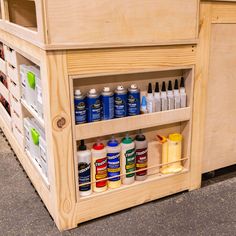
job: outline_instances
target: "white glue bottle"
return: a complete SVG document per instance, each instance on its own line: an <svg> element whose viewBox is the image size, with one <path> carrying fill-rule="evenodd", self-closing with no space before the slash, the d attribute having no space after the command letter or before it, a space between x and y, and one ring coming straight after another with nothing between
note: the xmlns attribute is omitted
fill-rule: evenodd
<svg viewBox="0 0 236 236"><path fill-rule="evenodd" d="M164 80L162 84L161 97L161 107L162 111L166 111L168 108L167 100L166 85Z"/></svg>
<svg viewBox="0 0 236 236"><path fill-rule="evenodd" d="M168 102L168 110L173 110L174 108L174 96L172 88L172 81L169 81L168 84L167 98Z"/></svg>
<svg viewBox="0 0 236 236"><path fill-rule="evenodd" d="M79 186L79 192L81 197L87 196L91 194L92 192L91 184L87 184L85 183L90 183L91 181L91 151L87 149L86 145L84 144L84 140L81 140L80 145L78 149L77 156L78 165L78 169L79 185L83 186ZM83 185L81 184L85 184L87 185Z"/></svg>
<svg viewBox="0 0 236 236"><path fill-rule="evenodd" d="M175 109L179 109L181 106L180 99L180 95L178 81L176 78L174 86L174 95L175 105Z"/></svg>
<svg viewBox="0 0 236 236"><path fill-rule="evenodd" d="M180 94L181 108L185 108L187 105L187 97L185 87L185 82L183 77L181 77L180 90Z"/></svg>
<svg viewBox="0 0 236 236"><path fill-rule="evenodd" d="M154 111L156 112L160 112L161 110L161 97L159 88L159 84L157 81L156 83L154 97Z"/></svg>
<svg viewBox="0 0 236 236"><path fill-rule="evenodd" d="M102 192L107 190L107 180L103 180L107 178L107 152L105 147L98 139L97 143L94 144L92 150L91 149L92 155L92 181L95 183L92 184L93 190L95 192ZM97 181L99 182L95 182L93 181Z"/></svg>
<svg viewBox="0 0 236 236"><path fill-rule="evenodd" d="M136 174L136 180L139 181L143 181L147 179L147 170L141 170L146 168L147 168L148 164L148 144L145 136L141 133L135 137L136 156L136 170L140 170Z"/></svg>
<svg viewBox="0 0 236 236"><path fill-rule="evenodd" d="M118 141L113 136L111 140L108 141L106 149L107 149L107 162L108 178L113 177L115 178L108 179L108 187L113 189L115 188L119 188L121 185L121 179L120 175L121 171L120 164L120 154L121 148Z"/></svg>
<svg viewBox="0 0 236 236"><path fill-rule="evenodd" d="M135 173L131 173L129 172L134 172L136 168L135 163L136 159L135 148L135 144L132 139L128 134L127 134L125 138L122 139L121 146L121 172L123 176L122 177L122 182L124 185L128 185L134 183L135 179Z"/></svg>
<svg viewBox="0 0 236 236"><path fill-rule="evenodd" d="M150 113L154 112L154 98L152 89L152 85L150 82L148 86L147 101L147 112Z"/></svg>

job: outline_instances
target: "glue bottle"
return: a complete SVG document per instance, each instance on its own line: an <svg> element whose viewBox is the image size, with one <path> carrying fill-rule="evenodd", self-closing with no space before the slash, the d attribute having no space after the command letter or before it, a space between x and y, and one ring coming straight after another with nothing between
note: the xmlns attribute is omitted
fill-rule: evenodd
<svg viewBox="0 0 236 236"><path fill-rule="evenodd" d="M132 139L128 134L127 134L125 138L122 139L121 148L121 165L122 175L124 174L126 175L122 176L122 183L126 185L132 184L135 180L135 173L129 173L135 171L135 161L136 157L135 152L135 144Z"/></svg>
<svg viewBox="0 0 236 236"><path fill-rule="evenodd" d="M150 113L154 112L154 98L152 89L152 85L150 82L148 86L147 101L147 112Z"/></svg>
<svg viewBox="0 0 236 236"><path fill-rule="evenodd" d="M180 99L180 95L178 81L176 78L174 88L174 95L175 105L175 109L179 109L181 106Z"/></svg>
<svg viewBox="0 0 236 236"><path fill-rule="evenodd" d="M166 85L164 80L162 84L161 97L161 105L162 111L166 111L168 109L167 100Z"/></svg>
<svg viewBox="0 0 236 236"><path fill-rule="evenodd" d="M168 84L167 98L168 100L168 110L173 110L174 108L174 96L172 88L172 81L169 81Z"/></svg>
<svg viewBox="0 0 236 236"><path fill-rule="evenodd" d="M115 178L108 179L108 187L114 189L114 188L118 188L121 186L120 169L120 154L121 148L118 141L113 136L111 140L108 141L107 146L107 162L108 174L108 178L115 176L113 177Z"/></svg>
<svg viewBox="0 0 236 236"><path fill-rule="evenodd" d="M161 110L161 97L159 88L159 84L157 81L156 83L154 97L154 111L156 112L160 112Z"/></svg>
<svg viewBox="0 0 236 236"><path fill-rule="evenodd" d="M185 84L184 77L181 77L180 90L180 96L181 104L181 108L185 108L187 105L187 97L185 88Z"/></svg>
<svg viewBox="0 0 236 236"><path fill-rule="evenodd" d="M102 192L107 190L107 180L103 180L107 178L107 152L105 146L99 140L93 145L92 152L92 179L94 183L92 185L94 193L95 192ZM94 182L97 181L99 182Z"/></svg>

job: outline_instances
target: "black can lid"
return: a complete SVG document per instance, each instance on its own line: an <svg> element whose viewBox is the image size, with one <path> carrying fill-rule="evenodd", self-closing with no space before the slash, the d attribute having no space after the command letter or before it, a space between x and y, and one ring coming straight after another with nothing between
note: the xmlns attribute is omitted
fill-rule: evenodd
<svg viewBox="0 0 236 236"><path fill-rule="evenodd" d="M166 92L166 86L165 81L163 81L162 86L162 92Z"/></svg>
<svg viewBox="0 0 236 236"><path fill-rule="evenodd" d="M181 88L186 86L185 85L184 77L181 77L181 81L180 86Z"/></svg>
<svg viewBox="0 0 236 236"><path fill-rule="evenodd" d="M174 89L177 90L179 89L178 82L177 78L175 81Z"/></svg>
<svg viewBox="0 0 236 236"><path fill-rule="evenodd" d="M149 83L148 88L148 93L152 93L152 85L153 84Z"/></svg>
<svg viewBox="0 0 236 236"><path fill-rule="evenodd" d="M171 91L172 91L172 81L169 81L168 84L168 90Z"/></svg>
<svg viewBox="0 0 236 236"><path fill-rule="evenodd" d="M159 93L159 83L157 81L155 87L155 92L158 93Z"/></svg>
<svg viewBox="0 0 236 236"><path fill-rule="evenodd" d="M78 149L81 151L87 150L87 148L83 139L82 141L81 139L80 144Z"/></svg>

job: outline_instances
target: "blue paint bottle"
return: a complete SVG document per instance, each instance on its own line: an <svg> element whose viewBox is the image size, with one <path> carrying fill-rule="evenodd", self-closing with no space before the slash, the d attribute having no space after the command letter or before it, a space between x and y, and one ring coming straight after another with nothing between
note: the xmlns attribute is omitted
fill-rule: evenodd
<svg viewBox="0 0 236 236"><path fill-rule="evenodd" d="M102 120L106 120L113 119L114 117L114 94L109 87L104 87L104 88L101 95L102 109Z"/></svg>
<svg viewBox="0 0 236 236"><path fill-rule="evenodd" d="M93 122L100 121L101 119L101 104L100 97L96 90L97 89L90 89L89 93L87 95L87 121L89 122Z"/></svg>
<svg viewBox="0 0 236 236"><path fill-rule="evenodd" d="M140 90L138 88L136 84L132 84L128 90L128 116L132 116L139 115L140 113Z"/></svg>
<svg viewBox="0 0 236 236"><path fill-rule="evenodd" d="M122 86L118 86L116 90L115 91L115 118L121 118L127 116L127 90Z"/></svg>
<svg viewBox="0 0 236 236"><path fill-rule="evenodd" d="M78 124L86 123L87 119L86 105L86 101L85 97L78 88L74 93L74 99L75 115L75 123Z"/></svg>

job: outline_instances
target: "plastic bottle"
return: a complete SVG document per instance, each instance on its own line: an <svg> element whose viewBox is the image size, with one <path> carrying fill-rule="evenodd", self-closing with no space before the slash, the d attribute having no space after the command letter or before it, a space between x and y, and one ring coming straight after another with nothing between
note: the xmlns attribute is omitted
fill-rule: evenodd
<svg viewBox="0 0 236 236"><path fill-rule="evenodd" d="M185 82L183 77L181 77L180 90L180 94L181 108L183 108L187 106L187 96L185 88Z"/></svg>
<svg viewBox="0 0 236 236"><path fill-rule="evenodd" d="M162 111L166 111L168 109L167 100L166 85L164 81L163 81L162 85L161 96L161 105Z"/></svg>
<svg viewBox="0 0 236 236"><path fill-rule="evenodd" d="M174 108L174 96L172 88L172 81L169 81L168 84L167 98L168 102L168 110L173 110Z"/></svg>
<svg viewBox="0 0 236 236"><path fill-rule="evenodd" d="M141 110L140 113L142 114L146 114L147 112L147 103L146 98L144 95L142 98Z"/></svg>
<svg viewBox="0 0 236 236"><path fill-rule="evenodd" d="M147 101L147 111L148 113L152 113L154 110L154 98L152 89L152 85L150 82L148 86Z"/></svg>
<svg viewBox="0 0 236 236"><path fill-rule="evenodd" d="M121 148L118 141L113 137L112 138L112 139L108 141L107 146L107 163L108 173L108 177L110 177L117 176L113 178L108 180L108 187L113 189L115 188L119 188L121 185L121 180L120 176L119 176L121 172L120 163L120 154Z"/></svg>
<svg viewBox="0 0 236 236"><path fill-rule="evenodd" d="M180 98L180 94L179 89L178 81L176 78L174 88L174 95L175 105L175 109L179 109L181 106Z"/></svg>
<svg viewBox="0 0 236 236"><path fill-rule="evenodd" d="M135 144L132 139L128 134L127 134L125 138L122 139L121 146L121 166L122 174L127 174L123 176L122 177L122 183L126 185L128 185L134 183L135 179L135 173L128 174L131 172L135 171L135 161L136 157L135 152Z"/></svg>
<svg viewBox="0 0 236 236"><path fill-rule="evenodd" d="M107 190L107 180L103 180L103 179L107 178L107 152L105 147L98 139L97 143L94 144L91 153L92 151L92 180L95 181L102 180L100 181L92 184L93 190L95 192L102 192Z"/></svg>
<svg viewBox="0 0 236 236"><path fill-rule="evenodd" d="M139 181L143 181L147 179L147 170L143 170L141 169L147 168L148 162L148 144L146 138L143 134L139 133L135 138L136 156L136 170L141 170L136 173L136 180Z"/></svg>
<svg viewBox="0 0 236 236"><path fill-rule="evenodd" d="M159 84L157 81L156 83L154 97L154 111L156 112L160 112L161 110L161 96L159 88Z"/></svg>
<svg viewBox="0 0 236 236"><path fill-rule="evenodd" d="M80 145L78 149L77 156L78 166L79 184L83 184L91 182L91 151L87 149L86 145L84 144L84 140L81 140ZM80 196L87 196L91 194L92 192L91 184L87 184L89 185L84 185L79 187Z"/></svg>

